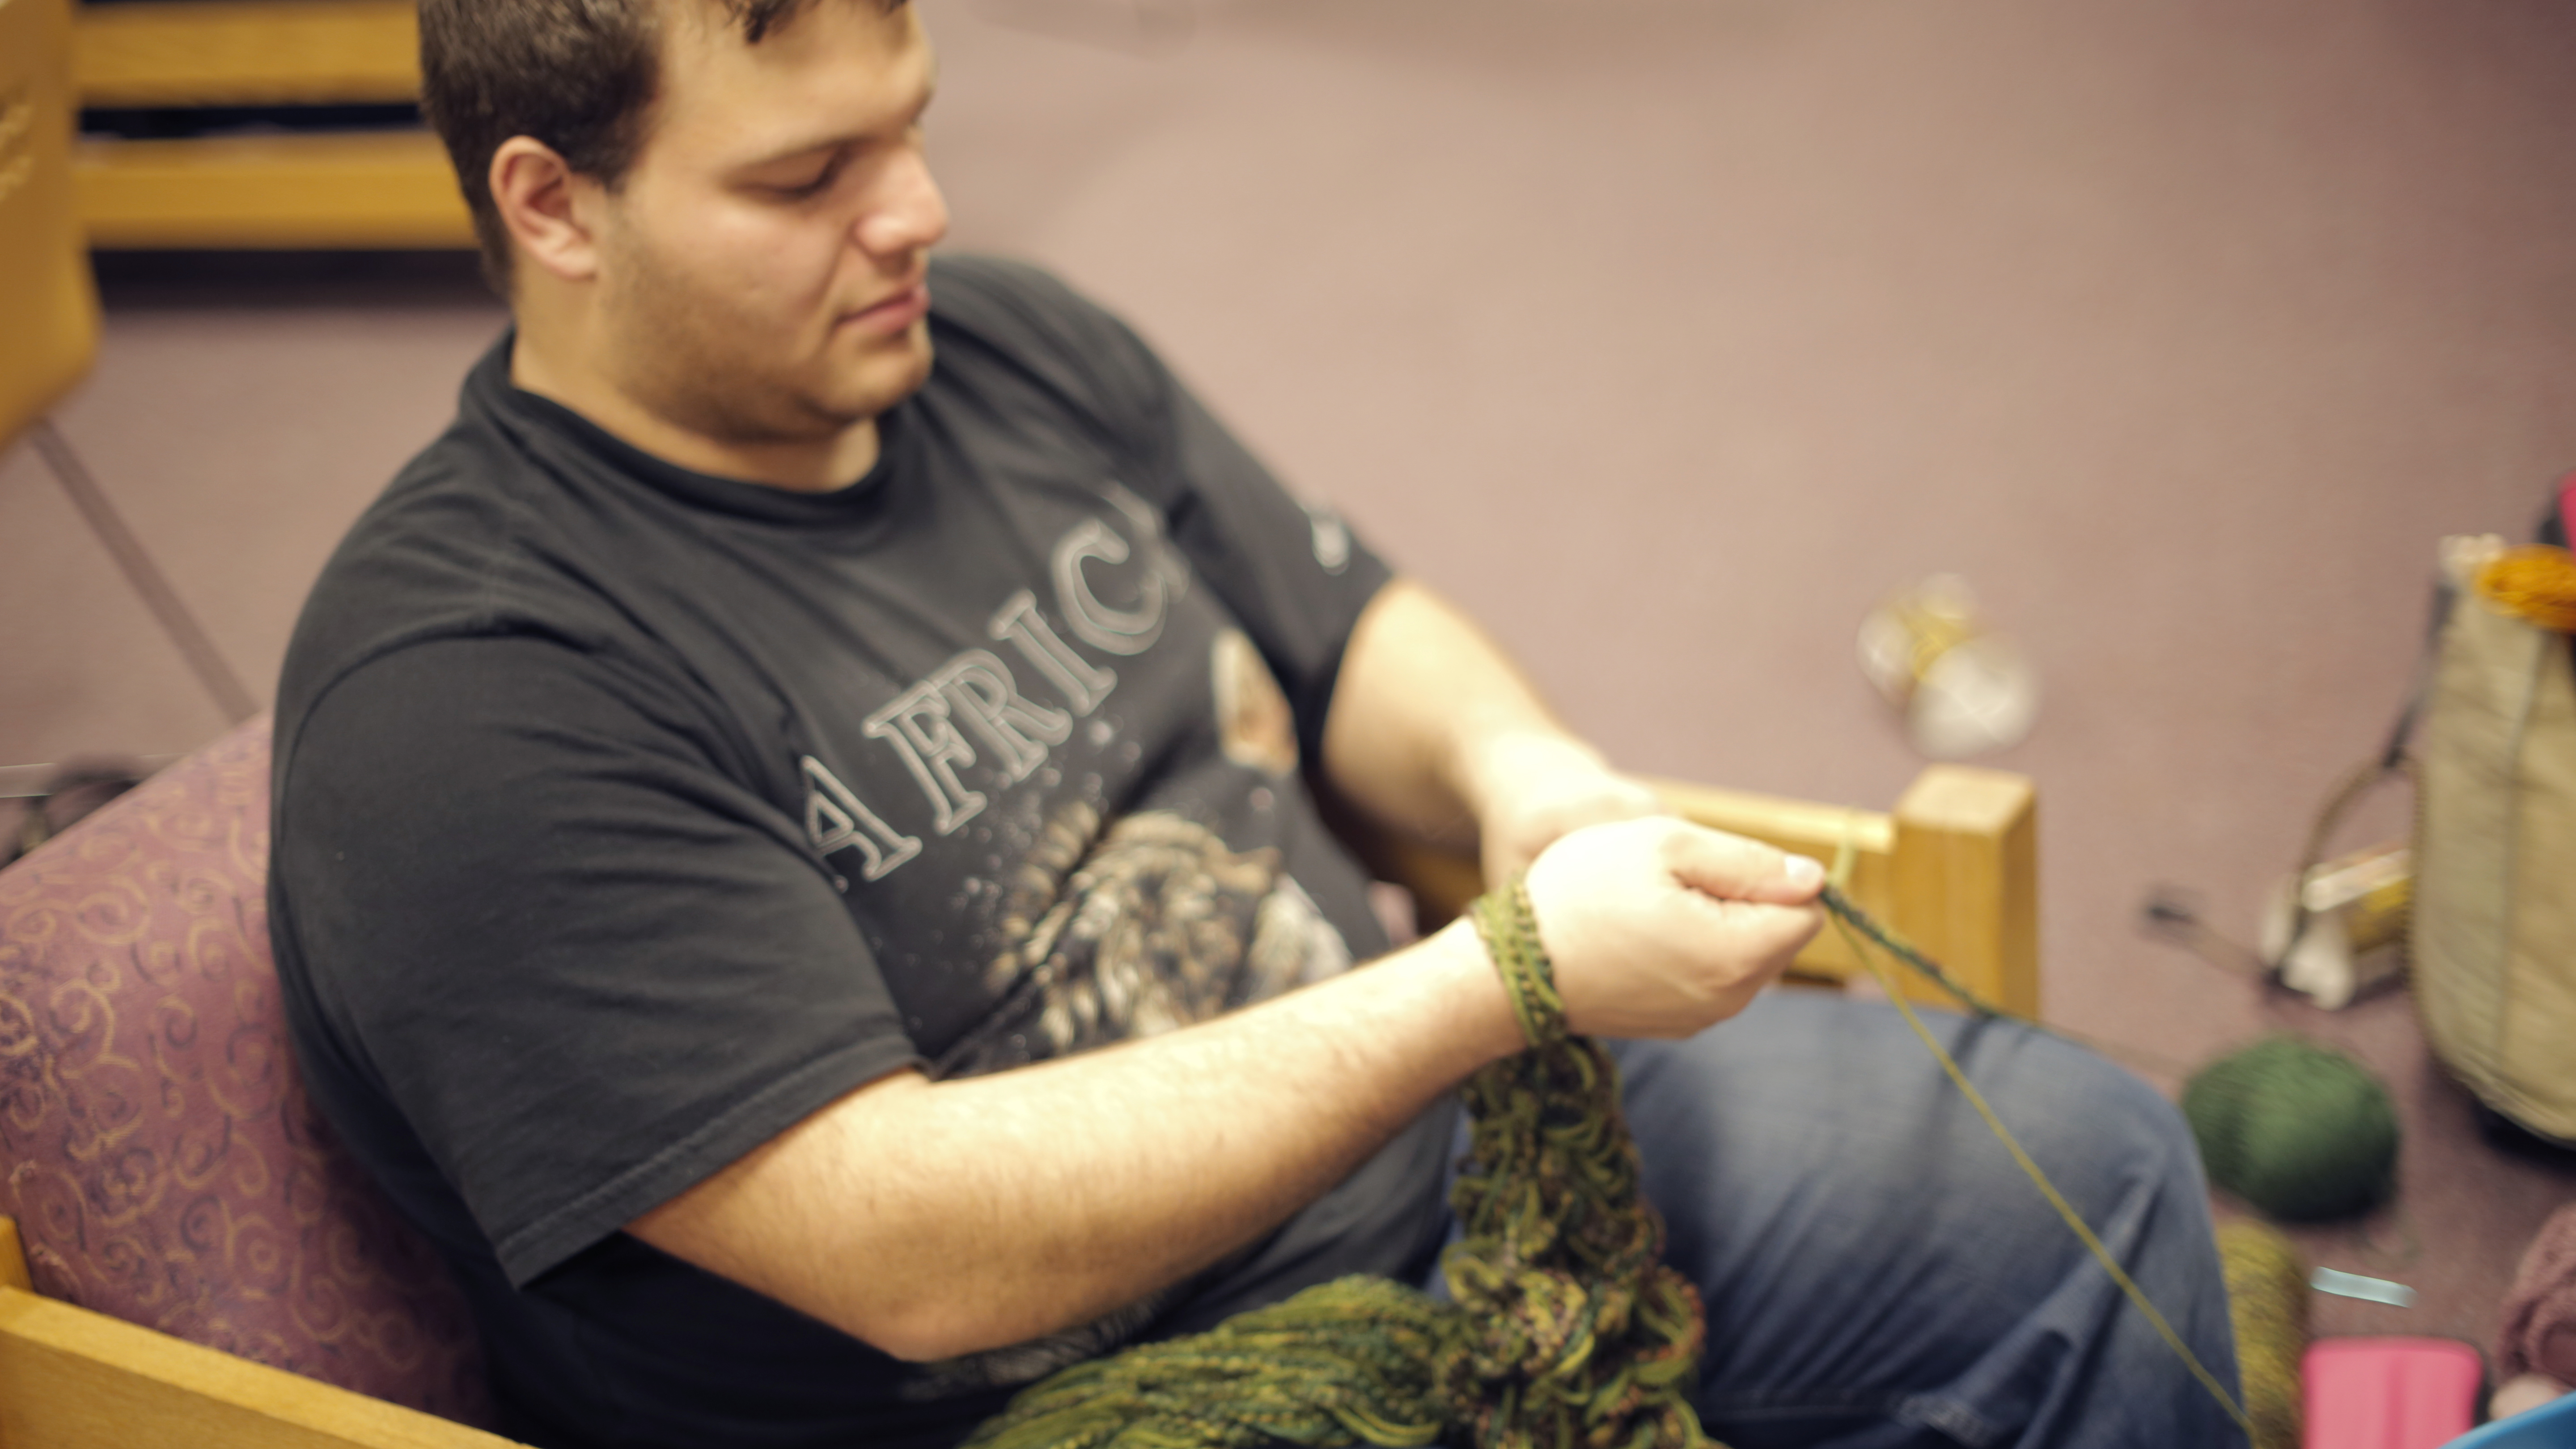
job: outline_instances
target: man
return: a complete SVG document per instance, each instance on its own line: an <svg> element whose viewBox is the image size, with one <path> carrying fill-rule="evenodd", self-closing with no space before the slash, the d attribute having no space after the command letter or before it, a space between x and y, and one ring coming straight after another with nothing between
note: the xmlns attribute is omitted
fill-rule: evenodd
<svg viewBox="0 0 2576 1449"><path fill-rule="evenodd" d="M1393 829L1477 844L1492 876L1527 879L1574 1029L1624 1039L1630 1102L1680 1265L1711 1303L1703 1410L1738 1443L2219 1444L2232 1432L1880 1011L1768 999L1721 1033L1818 927L1816 864L1672 821L1561 727L1472 625L1285 496L1126 329L1035 272L928 256L946 221L920 147L933 59L912 8L864 0L427 0L422 15L427 108L447 139L516 327L468 377L457 422L357 525L308 603L280 689L272 933L314 1095L466 1286L513 1433L541 1445L947 1445L1051 1368L1361 1271L1424 1281L1441 1240L1457 1081L1521 1043L1491 963L1463 925L1386 954L1356 867L1320 826L1310 783ZM2140 1085L2044 1037L1952 1027L1972 1067L2207 1361L2230 1362L2197 1172L2171 1112Z"/></svg>

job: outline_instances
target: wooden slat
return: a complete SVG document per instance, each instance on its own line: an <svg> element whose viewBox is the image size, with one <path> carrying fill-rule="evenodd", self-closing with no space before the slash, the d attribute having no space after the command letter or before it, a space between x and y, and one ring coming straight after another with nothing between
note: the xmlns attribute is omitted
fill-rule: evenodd
<svg viewBox="0 0 2576 1449"><path fill-rule="evenodd" d="M1846 840L1862 855L1885 857L1893 845L1892 820L1886 813L1668 780L1648 781L1676 812L1698 823L1757 839L1795 853L1811 855L1831 865L1837 848Z"/></svg>
<svg viewBox="0 0 2576 1449"><path fill-rule="evenodd" d="M2035 790L2029 778L2006 772L1962 766L1938 766L1923 773L1895 808L1894 896L1887 919L1917 946L1942 963L1968 987L2008 1011L2036 1019L2040 1014Z"/></svg>
<svg viewBox="0 0 2576 1449"><path fill-rule="evenodd" d="M0 1288L0 1445L28 1449L508 1449L511 1441L13 1288Z"/></svg>
<svg viewBox="0 0 2576 1449"><path fill-rule="evenodd" d="M0 447L5 447L85 375L96 350L100 318L78 220L69 157L71 128L71 18L66 0L18 0L0 6Z"/></svg>
<svg viewBox="0 0 2576 1449"><path fill-rule="evenodd" d="M21 1238L13 1218L0 1215L0 1287L32 1292L33 1285Z"/></svg>
<svg viewBox="0 0 2576 1449"><path fill-rule="evenodd" d="M1846 892L1857 904L1928 951L1972 990L2010 1011L2038 1014L2034 791L2022 775L1937 764L1921 774L1892 814L1664 780L1649 781L1675 812L1695 822L1815 858L1831 867L1848 847ZM1362 838L1371 867L1414 891L1425 927L1451 920L1483 886L1473 860L1380 835ZM1792 970L1799 977L1836 982L1867 970L1841 931L1828 927L1800 954ZM1955 1005L1948 993L1898 967L1899 987L1913 1000Z"/></svg>
<svg viewBox="0 0 2576 1449"><path fill-rule="evenodd" d="M1810 856L1831 868L1847 843L1852 855L1846 889L1853 900L1875 915L1886 913L1893 900L1894 822L1884 813L1666 780L1649 781L1675 812L1701 825L1758 840L1787 852ZM1828 928L1802 951L1793 969L1800 974L1839 980L1865 970L1840 933Z"/></svg>
<svg viewBox="0 0 2576 1449"><path fill-rule="evenodd" d="M472 227L444 151L429 132L212 138L183 141L98 141L82 144L74 158L80 210L92 246L114 248L447 248L473 245Z"/></svg>
<svg viewBox="0 0 2576 1449"><path fill-rule="evenodd" d="M417 34L413 6L405 0L147 0L143 3L83 6L78 19L75 59L77 91L84 106L103 107L403 102L418 95Z"/></svg>

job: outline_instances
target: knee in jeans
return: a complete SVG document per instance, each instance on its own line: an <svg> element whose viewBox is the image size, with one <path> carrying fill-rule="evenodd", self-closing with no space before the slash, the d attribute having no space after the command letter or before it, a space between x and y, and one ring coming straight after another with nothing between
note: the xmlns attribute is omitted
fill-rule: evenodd
<svg viewBox="0 0 2576 1449"><path fill-rule="evenodd" d="M2088 1049L2051 1038L2047 1073L2049 1085L2041 1103L2052 1119L2049 1135L2063 1152L2073 1152L2114 1170L2117 1176L2154 1181L2167 1188L2198 1193L2203 1187L2197 1148L2188 1125L2176 1106L2144 1079Z"/></svg>

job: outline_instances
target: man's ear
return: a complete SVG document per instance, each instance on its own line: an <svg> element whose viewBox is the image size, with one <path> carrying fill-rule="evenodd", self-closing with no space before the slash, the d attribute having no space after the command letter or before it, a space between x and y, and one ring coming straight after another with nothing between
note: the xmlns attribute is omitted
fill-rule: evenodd
<svg viewBox="0 0 2576 1449"><path fill-rule="evenodd" d="M566 281L590 280L597 268L597 245L591 208L581 205L583 193L596 187L573 171L556 151L534 138L522 135L506 139L493 154L488 180L495 207L526 261Z"/></svg>

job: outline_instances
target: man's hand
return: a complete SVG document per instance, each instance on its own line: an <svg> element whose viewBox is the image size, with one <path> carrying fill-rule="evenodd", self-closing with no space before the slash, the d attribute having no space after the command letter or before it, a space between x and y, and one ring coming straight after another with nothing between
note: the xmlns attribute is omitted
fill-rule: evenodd
<svg viewBox="0 0 2576 1449"><path fill-rule="evenodd" d="M1556 840L1585 826L1665 814L1665 806L1652 790L1610 769L1597 751L1564 733L1549 729L1506 731L1479 743L1468 771L1473 781L1481 865L1488 885L1500 885L1526 869Z"/></svg>
<svg viewBox="0 0 2576 1449"><path fill-rule="evenodd" d="M1735 1014L1782 971L1823 925L1823 909L1815 903L1825 877L1820 864L1746 839L1669 819L1638 819L1577 829L1546 849L1528 870L1527 889L1572 1030L1618 1037L1682 1038Z"/></svg>

